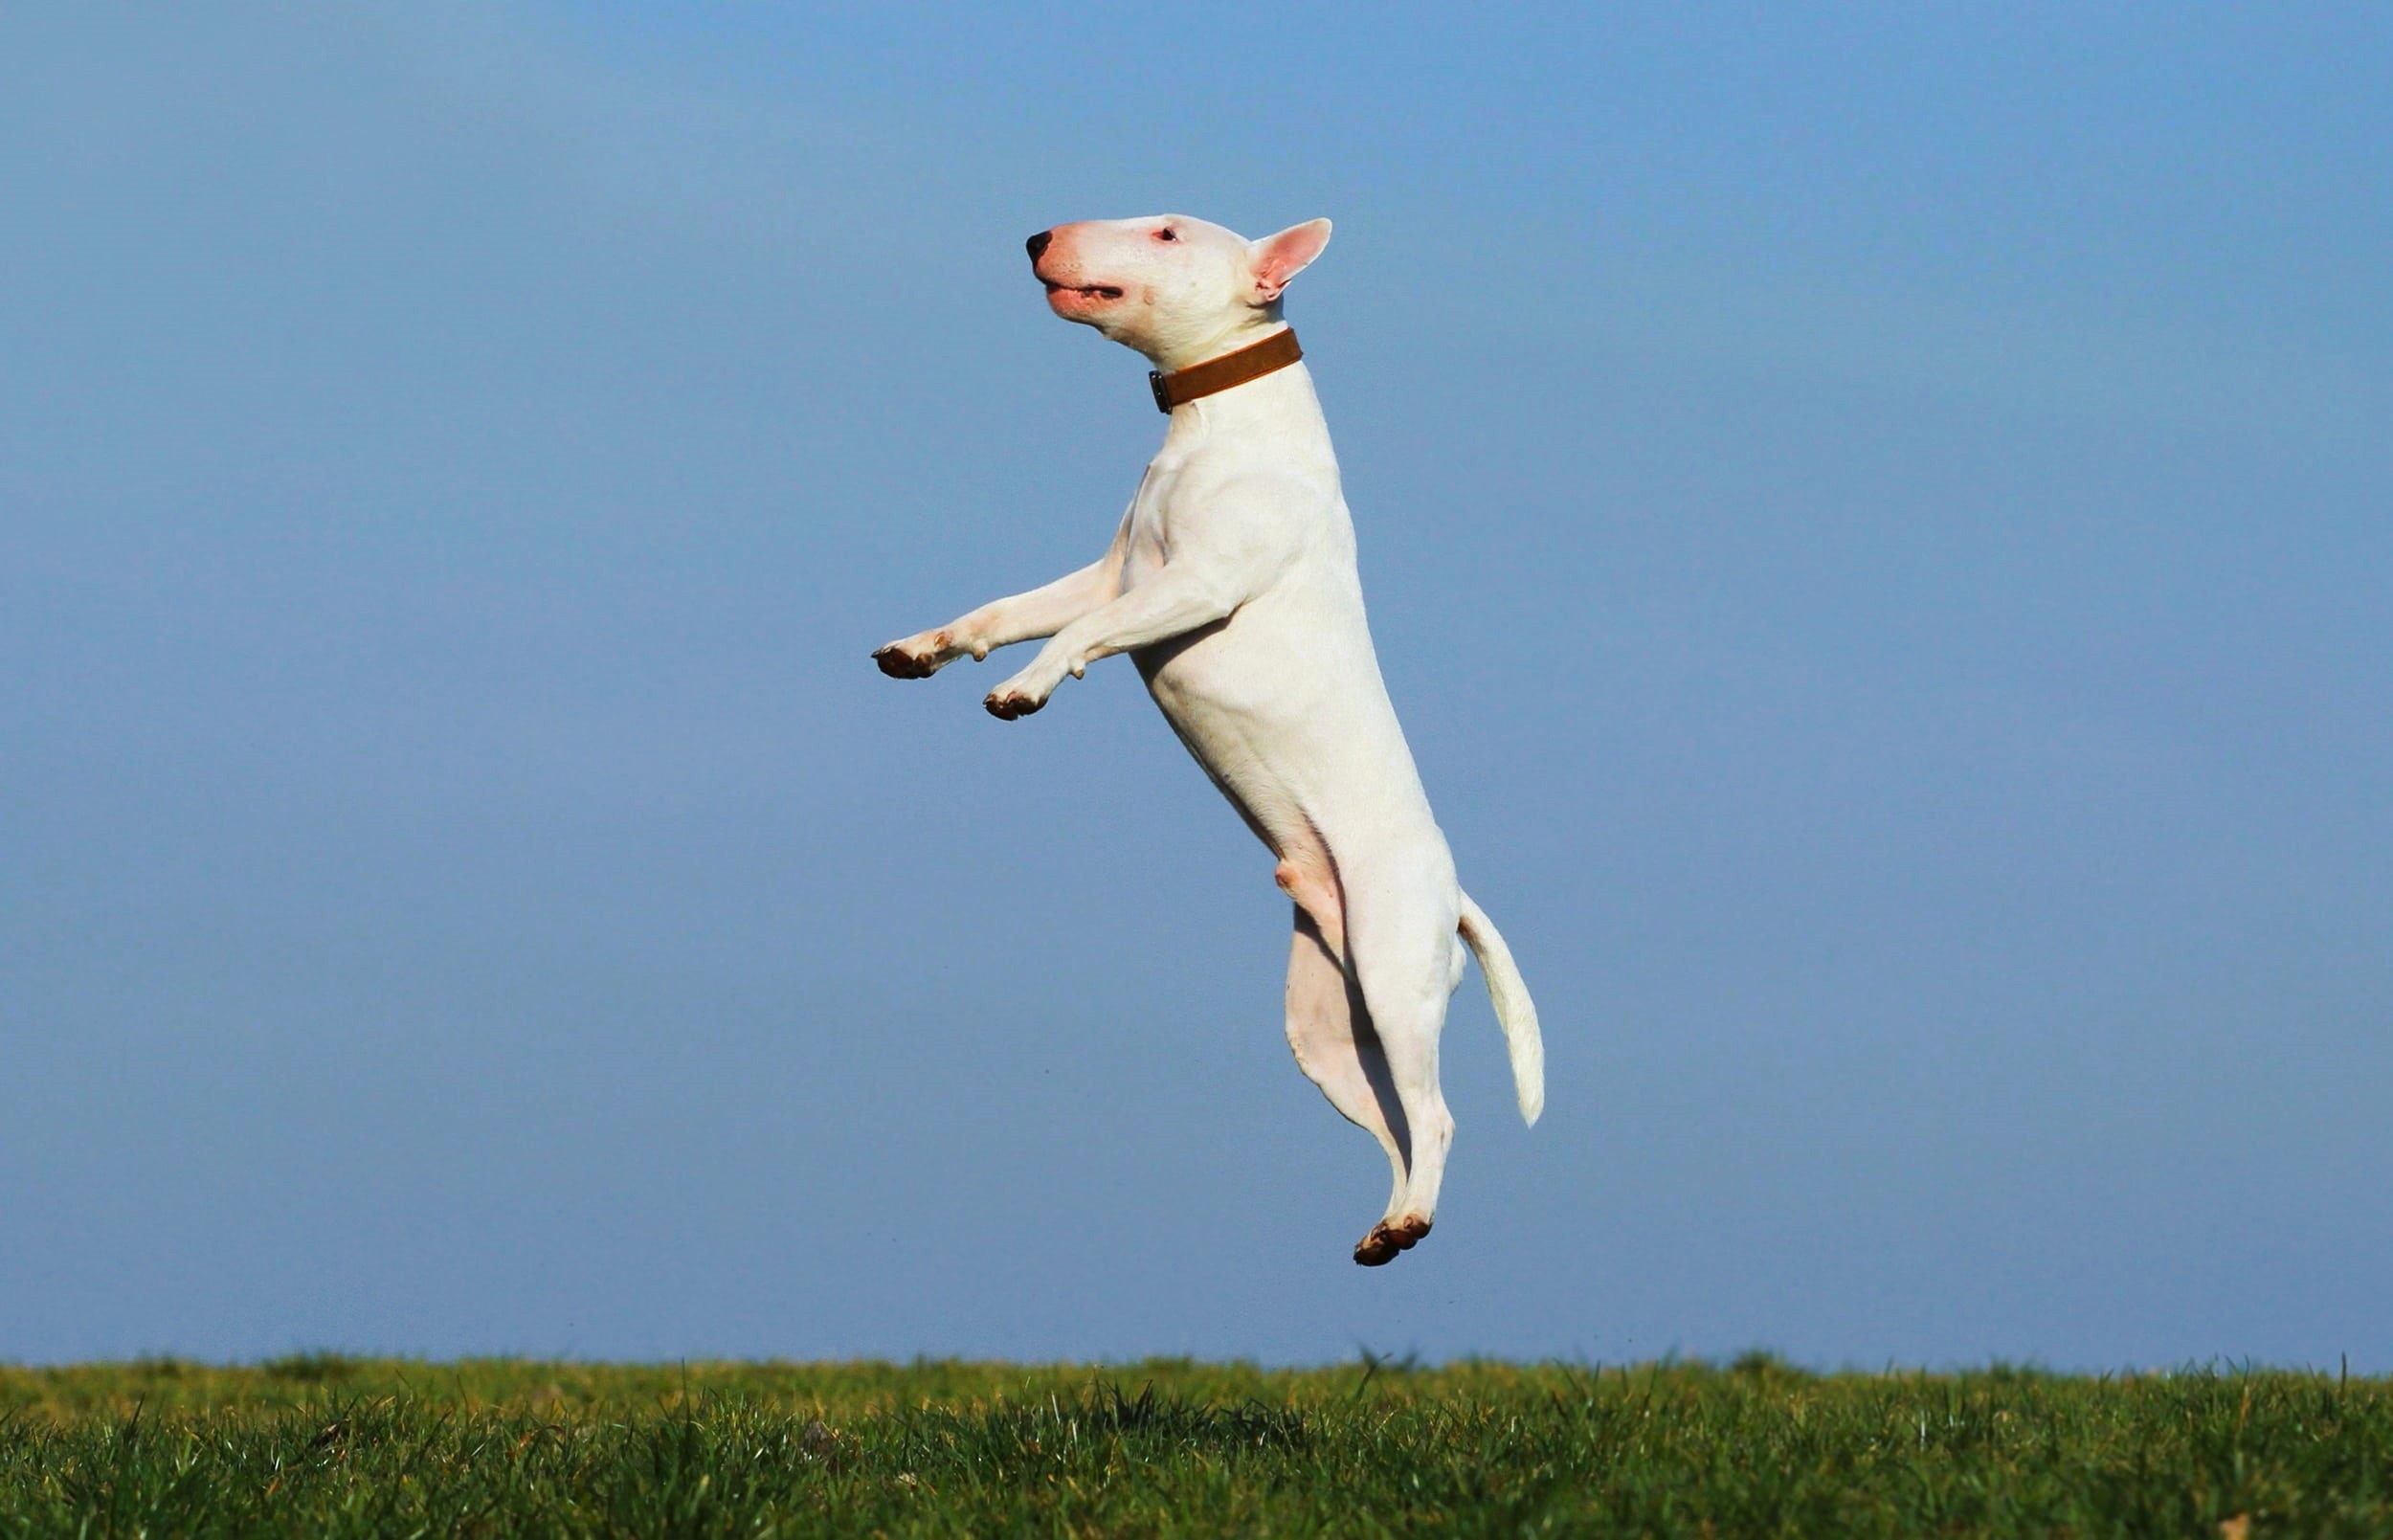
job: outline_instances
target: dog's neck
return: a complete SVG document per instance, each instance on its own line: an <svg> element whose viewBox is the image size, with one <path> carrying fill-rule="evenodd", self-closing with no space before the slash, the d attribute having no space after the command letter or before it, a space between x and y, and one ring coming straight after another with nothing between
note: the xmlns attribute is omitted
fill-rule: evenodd
<svg viewBox="0 0 2393 1540"><path fill-rule="evenodd" d="M1150 371L1150 385L1158 410L1169 413L1181 405L1239 387L1299 363L1303 355L1292 329L1283 324L1255 341L1167 372L1160 369Z"/></svg>
<svg viewBox="0 0 2393 1540"><path fill-rule="evenodd" d="M1234 313L1219 314L1201 321L1161 321L1151 324L1140 335L1117 335L1113 338L1146 357L1155 371L1170 374L1257 343L1271 334L1286 329L1281 302L1275 301L1265 305L1236 307Z"/></svg>

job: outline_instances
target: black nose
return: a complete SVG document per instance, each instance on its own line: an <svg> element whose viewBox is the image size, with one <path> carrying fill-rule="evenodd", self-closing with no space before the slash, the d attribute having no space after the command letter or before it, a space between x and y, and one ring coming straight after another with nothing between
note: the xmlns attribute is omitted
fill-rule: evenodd
<svg viewBox="0 0 2393 1540"><path fill-rule="evenodd" d="M1028 237L1025 243L1026 249L1031 259L1035 262L1048 247L1052 239L1052 232L1042 232Z"/></svg>

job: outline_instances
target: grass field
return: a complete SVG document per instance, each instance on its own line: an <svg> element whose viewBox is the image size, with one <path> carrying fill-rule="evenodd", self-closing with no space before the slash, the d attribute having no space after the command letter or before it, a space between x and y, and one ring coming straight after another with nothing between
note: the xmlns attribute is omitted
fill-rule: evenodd
<svg viewBox="0 0 2393 1540"><path fill-rule="evenodd" d="M2261 1372L2206 1372L2092 1379L1998 1369L1961 1374L1806 1374L1756 1354L1731 1366L1411 1368L1376 1363L1294 1373L1173 1361L1095 1369L965 1363L630 1367L507 1361L437 1364L306 1355L242 1370L168 1362L0 1372L0 1535L1077 1535L1522 1534L2393 1536L2393 1381Z"/></svg>

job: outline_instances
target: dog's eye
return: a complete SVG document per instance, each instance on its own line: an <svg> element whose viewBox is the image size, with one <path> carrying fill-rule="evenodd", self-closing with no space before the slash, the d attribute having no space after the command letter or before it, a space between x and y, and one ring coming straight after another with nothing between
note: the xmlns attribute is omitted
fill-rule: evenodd
<svg viewBox="0 0 2393 1540"><path fill-rule="evenodd" d="M1178 237L1174 230L1168 226L1159 229L1155 234L1155 238L1164 241L1177 241Z"/></svg>

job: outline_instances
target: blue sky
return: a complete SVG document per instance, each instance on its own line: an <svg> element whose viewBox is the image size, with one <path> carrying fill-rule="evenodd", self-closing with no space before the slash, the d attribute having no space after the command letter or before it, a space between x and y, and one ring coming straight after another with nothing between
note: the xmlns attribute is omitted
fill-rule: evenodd
<svg viewBox="0 0 2393 1540"><path fill-rule="evenodd" d="M0 1359L280 1352L1334 1357L1374 1350L1621 1359L1771 1346L1807 1362L2166 1364L2223 1356L2393 1371L2393 433L2392 25L2377 8L1568 8L1113 11L616 5L10 7L0 32ZM1054 221L1174 210L1258 233L1326 213L1337 237L1290 297L1344 460L1382 662L1467 883L1509 935L1546 1017L1549 1113L1521 1129L1481 986L1458 993L1444 1059L1461 1130L1435 1239L1383 1271L1346 1260L1385 1193L1381 1158L1294 1070L1277 1018L1287 918L1268 862L1115 662L1011 725L977 709L1001 663L901 686L864 661L871 646L1086 561L1104 543L1159 431L1136 359L1045 313L1019 242Z"/></svg>

